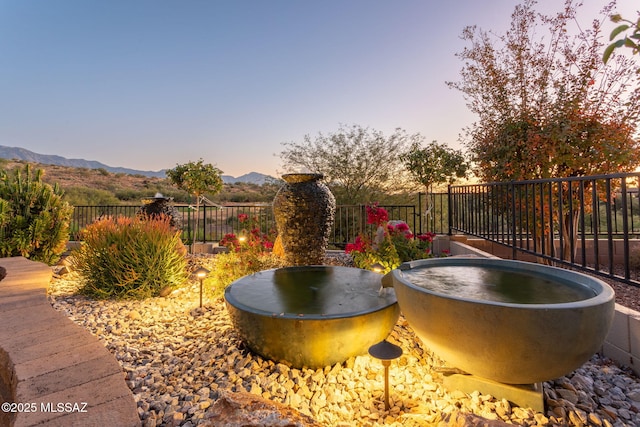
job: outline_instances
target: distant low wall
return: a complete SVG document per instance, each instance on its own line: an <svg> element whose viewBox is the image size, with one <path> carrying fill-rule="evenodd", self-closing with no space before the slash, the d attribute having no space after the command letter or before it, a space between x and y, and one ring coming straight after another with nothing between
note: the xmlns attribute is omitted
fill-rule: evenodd
<svg viewBox="0 0 640 427"><path fill-rule="evenodd" d="M504 245L479 238L472 238L462 235L455 235L453 236L438 236L440 237L460 242L507 260L512 258L512 249ZM624 241L617 239L612 241L613 262L617 264L624 264ZM609 260L609 242L606 240L598 240L598 259L600 264L608 264ZM597 243L592 240L585 240L585 254L587 259L587 263L593 264L595 261L595 256L594 245ZM640 250L640 240L636 239L629 239L629 251ZM518 252L518 259L528 261L535 261L535 256ZM580 240L576 242L576 253L580 253L582 249L582 243ZM559 243L556 239L556 250L559 250ZM529 242L530 247L533 248L533 242Z"/></svg>

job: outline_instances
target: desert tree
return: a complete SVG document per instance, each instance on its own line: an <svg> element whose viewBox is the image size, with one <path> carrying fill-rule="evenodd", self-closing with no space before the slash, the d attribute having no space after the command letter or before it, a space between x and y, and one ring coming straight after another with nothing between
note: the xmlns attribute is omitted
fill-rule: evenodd
<svg viewBox="0 0 640 427"><path fill-rule="evenodd" d="M424 147L417 142L413 143L408 151L400 156L400 158L411 177L415 182L423 187L426 194L427 205L425 212L425 216L429 215L433 205L432 199L430 195L433 191L434 185L451 184L457 180L466 177L469 166L462 151L453 149L447 145L433 141Z"/></svg>
<svg viewBox="0 0 640 427"><path fill-rule="evenodd" d="M453 149L447 145L433 141L424 147L418 143L413 143L408 151L399 157L415 182L423 186L426 192L431 192L434 185L452 183L459 179L466 177L469 166L462 151Z"/></svg>
<svg viewBox="0 0 640 427"><path fill-rule="evenodd" d="M406 171L400 158L410 147L412 143L420 143L423 138L418 134L411 135L399 128L388 136L379 131L357 125L340 125L336 132L326 134L320 133L316 136L305 135L302 142L283 142L284 149L280 154L284 169L289 172L303 170L324 175L325 181L335 195L338 204L348 204L369 203L383 194L400 190L406 185Z"/></svg>
<svg viewBox="0 0 640 427"><path fill-rule="evenodd" d="M199 228L200 204L205 194L213 195L221 191L223 184L221 176L222 171L210 164L205 164L201 158L196 162L190 161L185 164L179 164L174 168L166 171L166 174L170 181L180 189L195 197L196 201L196 217L194 239L194 243L197 238L197 233Z"/></svg>
<svg viewBox="0 0 640 427"><path fill-rule="evenodd" d="M571 0L566 0L563 9L553 17L536 13L534 0L526 0L515 7L510 28L502 36L470 26L463 30L462 37L469 45L457 56L464 62L460 81L447 83L450 87L463 92L469 109L477 115L477 121L466 129L465 142L478 176L487 181L523 180L558 177L572 177L634 170L640 162L640 145L636 137L640 110L640 86L632 62L622 55L612 54L606 64L602 62L602 25L616 2L609 4L587 29L581 29L576 16L580 5ZM569 230L576 230L577 212L566 209L564 218L557 218L564 236L569 239ZM569 185L560 191L565 202L576 197ZM541 225L537 229L548 231L548 227ZM538 202L539 209L550 209Z"/></svg>

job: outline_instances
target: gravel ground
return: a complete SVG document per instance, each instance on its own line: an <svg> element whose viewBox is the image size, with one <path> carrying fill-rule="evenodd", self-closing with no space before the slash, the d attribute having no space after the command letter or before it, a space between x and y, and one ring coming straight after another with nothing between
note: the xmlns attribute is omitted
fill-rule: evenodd
<svg viewBox="0 0 640 427"><path fill-rule="evenodd" d="M615 296L616 303L639 312L640 312L640 287L630 285L613 280L600 278L604 281L610 285L614 290L616 295Z"/></svg>
<svg viewBox="0 0 640 427"><path fill-rule="evenodd" d="M261 358L248 350L235 331L221 300L206 301L203 309L198 308L198 284L192 283L164 298L151 298L141 301L96 301L75 294L80 278L72 274L54 277L49 292L52 305L102 340L123 367L125 378L135 397L143 426L185 426L208 425L209 409L223 392L246 391L292 407L328 426L342 427L353 426L430 426L462 414L473 414L484 419L517 425L618 426L640 426L640 382L631 372L596 354L579 369L561 378L544 383L545 413L537 413L530 409L512 406L506 400L476 393L469 394L448 391L442 386L441 361L420 343L407 323L401 318L388 339L403 347L403 356L391 364L391 409L386 411L383 402L383 372L379 362L366 355L351 358L344 363L317 370L296 369ZM637 301L634 291L621 292L621 301ZM337 257L327 263L344 265L349 260Z"/></svg>

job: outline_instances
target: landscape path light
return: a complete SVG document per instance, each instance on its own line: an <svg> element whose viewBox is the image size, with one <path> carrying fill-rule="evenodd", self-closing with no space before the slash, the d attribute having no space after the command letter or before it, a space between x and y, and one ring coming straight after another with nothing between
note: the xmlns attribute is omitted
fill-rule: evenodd
<svg viewBox="0 0 640 427"><path fill-rule="evenodd" d="M199 279L200 289L200 308L202 308L202 301L203 285L203 281L210 272L209 270L201 266L196 270L194 271L194 275Z"/></svg>
<svg viewBox="0 0 640 427"><path fill-rule="evenodd" d="M384 267L381 263L377 262L371 265L371 269L372 271L377 273L381 273L384 271Z"/></svg>
<svg viewBox="0 0 640 427"><path fill-rule="evenodd" d="M371 356L382 361L384 367L385 385L384 392L385 408L388 412L390 408L389 399L389 369L390 361L399 357L403 354L402 348L385 340L371 346L368 351Z"/></svg>
<svg viewBox="0 0 640 427"><path fill-rule="evenodd" d="M243 243L247 241L248 239L248 233L246 229L242 229L239 234L239 235L238 239L240 243Z"/></svg>

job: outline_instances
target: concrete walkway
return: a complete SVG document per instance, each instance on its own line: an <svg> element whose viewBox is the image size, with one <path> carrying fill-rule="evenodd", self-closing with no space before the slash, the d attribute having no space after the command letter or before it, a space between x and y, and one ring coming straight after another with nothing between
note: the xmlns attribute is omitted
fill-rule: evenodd
<svg viewBox="0 0 640 427"><path fill-rule="evenodd" d="M27 426L140 426L140 421L132 393L126 385L121 367L112 355L96 337L51 307L45 292L53 274L49 266L20 257L9 258L0 258L0 266L6 269L6 277L0 281L0 402L7 400L16 404L11 410L19 409L20 413L7 413L6 409L0 412L0 425Z"/></svg>

